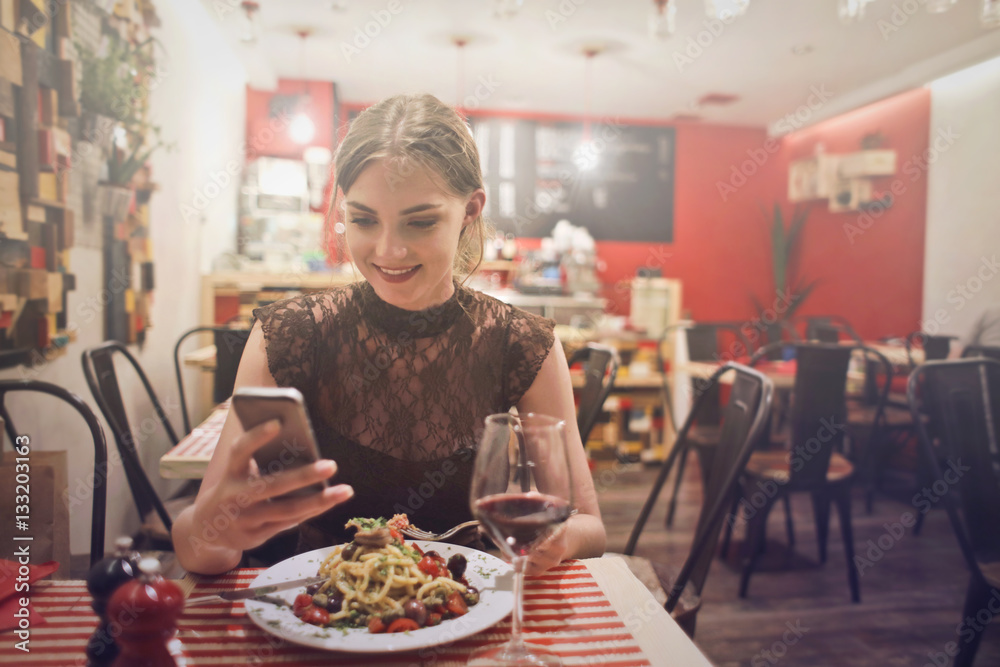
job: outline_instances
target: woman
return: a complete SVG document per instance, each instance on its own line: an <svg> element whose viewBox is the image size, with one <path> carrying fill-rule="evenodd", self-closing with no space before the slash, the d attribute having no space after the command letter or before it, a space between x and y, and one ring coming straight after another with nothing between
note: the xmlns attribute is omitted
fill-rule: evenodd
<svg viewBox="0 0 1000 667"><path fill-rule="evenodd" d="M278 432L273 422L244 432L235 416L227 420L195 504L180 515L173 527L174 545L182 566L192 572L217 573L236 567L245 551L288 529L298 527L300 552L346 541L345 522L353 516L388 516L405 511L420 528L436 531L470 518L468 499L474 449L486 415L511 409L555 415L567 421L578 514L534 553L527 572L541 572L566 558L599 556L604 550L605 534L577 426L567 363L551 323L459 285L453 274L476 268L483 248L485 198L478 152L468 127L454 111L430 95L390 97L358 115L339 149L335 161L335 182L343 196L347 246L365 282L260 307L238 371L236 386L293 386L303 392L324 460L279 474L261 485L251 455ZM336 475L343 483L304 498L273 500L277 495Z"/></svg>

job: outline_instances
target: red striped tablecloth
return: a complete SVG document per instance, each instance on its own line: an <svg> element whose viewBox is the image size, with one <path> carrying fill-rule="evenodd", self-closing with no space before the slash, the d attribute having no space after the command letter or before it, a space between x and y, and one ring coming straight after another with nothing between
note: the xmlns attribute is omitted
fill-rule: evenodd
<svg viewBox="0 0 1000 667"><path fill-rule="evenodd" d="M224 424L229 412L229 402L228 400L215 408L208 418L196 427L173 448L161 457L159 467L161 477L171 479L201 479L213 454Z"/></svg>
<svg viewBox="0 0 1000 667"><path fill-rule="evenodd" d="M565 665L599 665L609 667L626 667L665 664L668 659L675 665L710 664L655 601L628 572L618 558L568 562L540 576L527 577L525 595L525 629L527 641L545 645L562 657ZM242 602L192 607L181 617L178 634L193 665L290 664L308 666L347 665L438 666L465 665L470 652L479 647L506 641L510 634L509 618L481 633L447 645L410 652L377 656L327 652L298 646L258 629L247 617ZM16 636L8 631L0 635L0 663L52 667L85 666L84 647L97 622L83 581L36 582L32 589L32 607L45 618L45 623L31 627L30 653L15 649ZM218 577L205 578L195 584L191 596L245 587L262 571L257 569L244 569ZM623 589L629 589L637 597L622 599Z"/></svg>

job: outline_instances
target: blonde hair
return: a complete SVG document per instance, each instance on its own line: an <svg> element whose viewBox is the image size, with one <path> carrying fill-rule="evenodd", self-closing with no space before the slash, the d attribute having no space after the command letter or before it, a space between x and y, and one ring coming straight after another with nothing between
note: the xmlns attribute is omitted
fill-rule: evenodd
<svg viewBox="0 0 1000 667"><path fill-rule="evenodd" d="M351 125L335 156L335 185L345 194L364 170L372 162L383 159L396 166L401 177L422 166L441 178L444 189L459 197L467 197L476 190L484 188L479 153L470 128L456 111L431 94L393 96L383 100L361 112ZM455 272L465 276L471 275L481 263L484 243L487 236L487 224L481 214L463 230L459 240L454 266Z"/></svg>

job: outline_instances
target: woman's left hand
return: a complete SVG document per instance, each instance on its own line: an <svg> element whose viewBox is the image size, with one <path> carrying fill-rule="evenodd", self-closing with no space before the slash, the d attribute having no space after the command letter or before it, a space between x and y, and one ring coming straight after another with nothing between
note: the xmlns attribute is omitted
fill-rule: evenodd
<svg viewBox="0 0 1000 667"><path fill-rule="evenodd" d="M564 525L555 533L542 542L529 554L525 569L525 575L531 575L540 574L562 562L567 556L569 550L567 538L568 526Z"/></svg>

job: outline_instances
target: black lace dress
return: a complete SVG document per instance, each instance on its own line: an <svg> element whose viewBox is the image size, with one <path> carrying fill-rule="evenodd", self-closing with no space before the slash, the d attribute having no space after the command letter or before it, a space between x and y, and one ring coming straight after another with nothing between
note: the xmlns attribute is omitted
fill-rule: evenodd
<svg viewBox="0 0 1000 667"><path fill-rule="evenodd" d="M405 311L382 301L368 283L359 283L321 293L298 297L259 308L253 314L262 324L269 368L278 385L295 387L303 392L322 455L336 461L339 471L332 482L351 484L355 492L353 499L300 526L299 552L346 541L350 536L343 526L353 516L389 517L404 512L423 530L438 531L470 518L469 493L474 450L486 415L508 411L528 390L554 343L553 323L461 286L445 304L423 311Z"/></svg>

